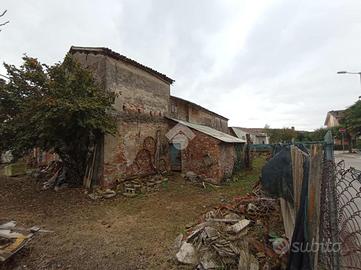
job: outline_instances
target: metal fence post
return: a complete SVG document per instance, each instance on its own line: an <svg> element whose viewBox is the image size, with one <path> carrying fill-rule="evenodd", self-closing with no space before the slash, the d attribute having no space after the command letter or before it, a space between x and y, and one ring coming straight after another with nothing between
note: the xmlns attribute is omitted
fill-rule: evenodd
<svg viewBox="0 0 361 270"><path fill-rule="evenodd" d="M326 174L329 176L326 183L327 189L327 194L323 194L328 197L328 208L330 212L330 221L329 219L330 227L330 233L331 241L332 245L339 243L338 230L339 232L338 223L338 211L337 196L336 198L337 193L336 186L335 171L333 171ZM324 150L325 162L330 166L324 166L330 170L335 170L334 162L333 138L331 131L328 131L324 138ZM340 256L339 251L332 251L332 269L340 270Z"/></svg>

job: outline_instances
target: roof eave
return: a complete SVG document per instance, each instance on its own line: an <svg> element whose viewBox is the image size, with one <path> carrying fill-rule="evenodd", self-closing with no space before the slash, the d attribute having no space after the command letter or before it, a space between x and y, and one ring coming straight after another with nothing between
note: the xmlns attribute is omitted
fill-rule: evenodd
<svg viewBox="0 0 361 270"><path fill-rule="evenodd" d="M141 64L138 62L116 52L115 52L108 48L102 47L89 47L71 46L69 53L72 54L76 52L85 53L101 54L112 58L132 65L165 82L171 85L176 81L161 73L151 68Z"/></svg>

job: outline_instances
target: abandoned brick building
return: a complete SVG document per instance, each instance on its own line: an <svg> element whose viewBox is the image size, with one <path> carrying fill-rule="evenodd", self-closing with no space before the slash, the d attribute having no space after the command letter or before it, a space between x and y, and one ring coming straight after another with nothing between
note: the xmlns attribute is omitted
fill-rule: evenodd
<svg viewBox="0 0 361 270"><path fill-rule="evenodd" d="M98 185L110 186L119 181L136 176L140 176L171 170L186 172L191 171L199 175L207 181L218 183L232 174L235 163L242 145L245 141L229 134L228 119L191 102L170 95L170 87L174 80L150 68L106 48L76 47L72 46L70 52L80 64L91 70L99 83L105 90L118 93L114 104L116 111L118 133L116 136L106 135L101 141L97 147L99 155L100 170L98 170ZM187 141L185 147L178 147L171 135L181 134Z"/></svg>

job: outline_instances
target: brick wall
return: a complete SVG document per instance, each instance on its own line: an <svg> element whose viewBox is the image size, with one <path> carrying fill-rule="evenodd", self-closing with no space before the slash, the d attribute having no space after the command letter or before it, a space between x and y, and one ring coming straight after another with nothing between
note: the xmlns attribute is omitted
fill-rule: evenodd
<svg viewBox="0 0 361 270"><path fill-rule="evenodd" d="M213 183L218 184L228 177L232 174L235 158L235 152L233 144L226 144L214 138L197 131L192 130L196 136L189 142L188 147L184 150L182 150L182 172L187 173L185 172L191 171L203 177Z"/></svg>

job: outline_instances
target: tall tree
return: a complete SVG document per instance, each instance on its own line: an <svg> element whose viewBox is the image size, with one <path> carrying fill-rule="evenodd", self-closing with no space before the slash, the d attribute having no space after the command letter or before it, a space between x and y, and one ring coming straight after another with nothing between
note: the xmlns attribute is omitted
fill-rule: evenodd
<svg viewBox="0 0 361 270"><path fill-rule="evenodd" d="M88 148L94 138L100 138L105 134L114 134L116 130L115 121L111 115L112 105L115 95L100 88L89 71L82 68L71 56L67 55L62 63L58 63L52 66L41 64L37 59L25 56L23 64L18 68L13 65L4 64L7 71L8 81L1 80L0 85L0 150L11 150L15 157L21 157L36 147L46 151L51 150L58 154L63 162L62 175L69 184L77 185L81 183L85 170Z"/></svg>
<svg viewBox="0 0 361 270"><path fill-rule="evenodd" d="M353 136L360 135L361 133L361 101L357 101L357 102L345 110L343 119L341 123L346 127L348 132L352 134Z"/></svg>
<svg viewBox="0 0 361 270"><path fill-rule="evenodd" d="M360 100L356 102L351 106L345 110L343 119L341 121L341 125L345 127L347 131L346 135L349 141L349 150L351 153L352 149L352 142L355 137L360 135L361 133L361 102Z"/></svg>

